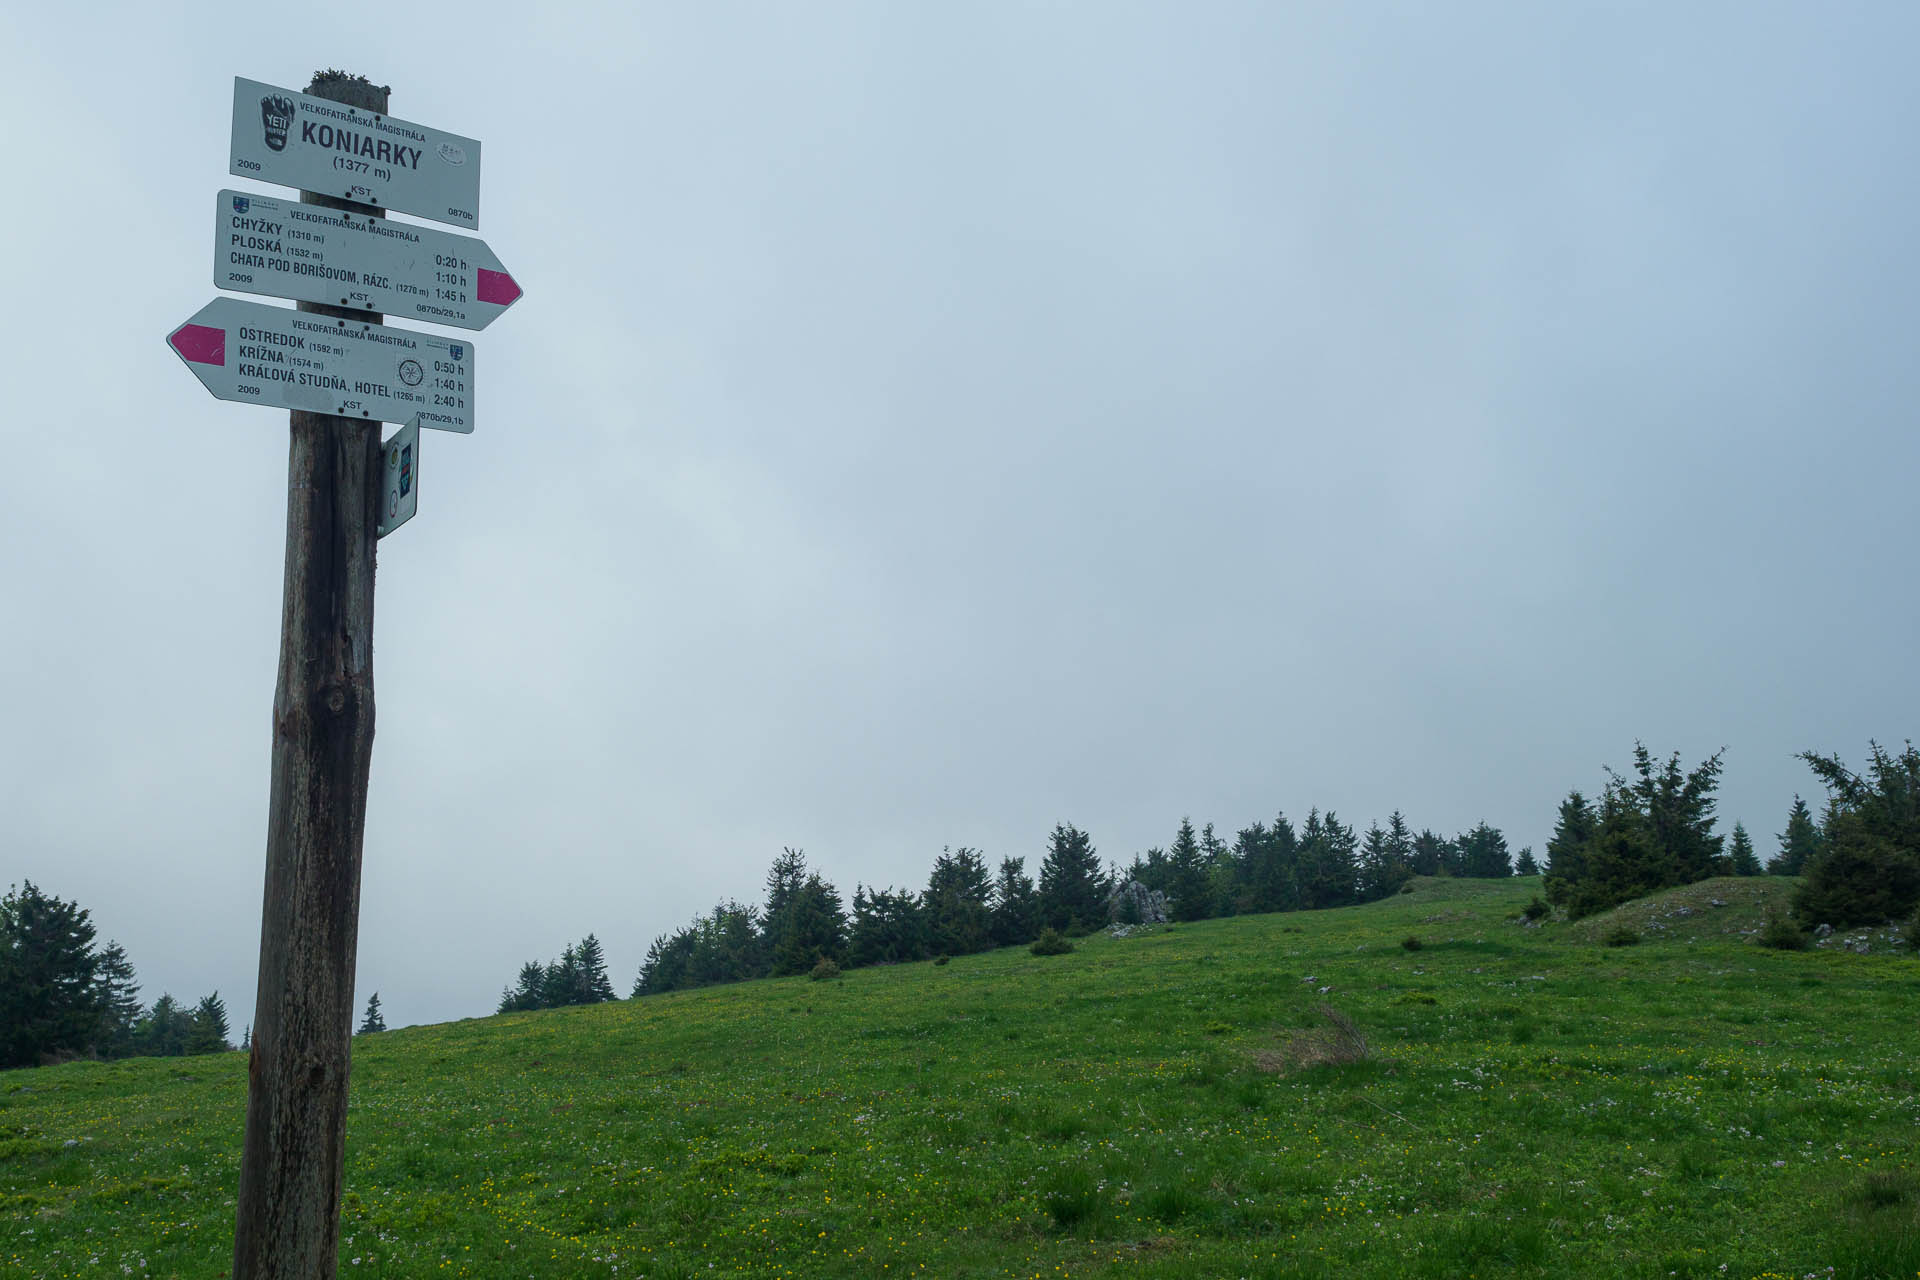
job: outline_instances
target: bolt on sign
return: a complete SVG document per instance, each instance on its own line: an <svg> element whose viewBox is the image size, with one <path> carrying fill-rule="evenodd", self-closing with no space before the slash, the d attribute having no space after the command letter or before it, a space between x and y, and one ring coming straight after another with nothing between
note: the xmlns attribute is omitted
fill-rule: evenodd
<svg viewBox="0 0 1920 1280"><path fill-rule="evenodd" d="M234 85L230 164L231 173L477 230L481 145L477 140L237 76Z"/></svg>

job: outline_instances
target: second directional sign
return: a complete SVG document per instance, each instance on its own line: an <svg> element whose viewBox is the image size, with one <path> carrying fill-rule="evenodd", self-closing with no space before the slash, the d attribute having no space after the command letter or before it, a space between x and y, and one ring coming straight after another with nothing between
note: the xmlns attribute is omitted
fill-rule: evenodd
<svg viewBox="0 0 1920 1280"><path fill-rule="evenodd" d="M473 347L469 341L219 297L168 336L168 343L214 396L227 400L380 421L402 422L418 417L421 426L464 433L473 431Z"/></svg>
<svg viewBox="0 0 1920 1280"><path fill-rule="evenodd" d="M366 310L474 330L484 329L523 293L484 241L416 225L230 190L221 190L216 201L214 285L219 288Z"/></svg>

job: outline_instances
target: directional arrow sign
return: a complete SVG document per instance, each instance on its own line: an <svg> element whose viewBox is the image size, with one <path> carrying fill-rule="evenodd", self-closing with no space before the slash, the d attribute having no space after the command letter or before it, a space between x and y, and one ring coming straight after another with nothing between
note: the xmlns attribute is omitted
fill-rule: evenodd
<svg viewBox="0 0 1920 1280"><path fill-rule="evenodd" d="M374 311L473 330L484 329L523 293L484 241L416 225L222 189L216 201L214 285L220 288Z"/></svg>
<svg viewBox="0 0 1920 1280"><path fill-rule="evenodd" d="M421 426L466 433L473 431L474 350L470 341L218 297L168 336L168 343L213 395L226 400L393 422L418 418Z"/></svg>
<svg viewBox="0 0 1920 1280"><path fill-rule="evenodd" d="M376 537L384 537L412 518L417 512L420 457L418 419L404 426L382 446L382 497Z"/></svg>
<svg viewBox="0 0 1920 1280"><path fill-rule="evenodd" d="M236 76L233 103L230 172L476 229L481 146L476 140Z"/></svg>

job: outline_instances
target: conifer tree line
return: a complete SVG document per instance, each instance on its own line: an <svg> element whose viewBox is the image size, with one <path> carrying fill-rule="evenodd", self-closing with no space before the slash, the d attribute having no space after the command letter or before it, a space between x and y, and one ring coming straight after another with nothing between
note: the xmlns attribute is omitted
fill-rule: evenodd
<svg viewBox="0 0 1920 1280"><path fill-rule="evenodd" d="M1596 803L1576 788L1561 802L1554 832L1546 845L1545 899L1576 919L1661 890L1723 875L1755 876L1764 873L1751 838L1740 821L1726 838L1716 832L1716 797L1723 752L1717 752L1690 770L1683 769L1677 751L1661 763L1637 742L1630 776L1609 770ZM1854 773L1835 754L1799 753L1829 793L1824 813L1817 823L1803 798L1795 795L1765 873L1802 878L1793 895L1793 917L1802 927L1874 925L1908 919L1920 905L1920 754L1910 742L1897 754L1871 742L1866 772Z"/></svg>
<svg viewBox="0 0 1920 1280"><path fill-rule="evenodd" d="M597 1003L617 998L608 976L602 946L594 934L590 933L578 943L565 948L560 959L543 965L536 960L524 963L515 983L504 988L496 1011L502 1013L536 1010ZM378 1012L376 1003L369 1010L370 1021ZM382 1022L376 1030L385 1030Z"/></svg>
<svg viewBox="0 0 1920 1280"><path fill-rule="evenodd" d="M1193 921L1222 916L1345 906L1390 896L1415 875L1502 877L1515 875L1515 863L1502 832L1483 822L1449 839L1427 829L1415 834L1400 812L1358 835L1353 826L1315 808L1298 828L1283 814L1238 831L1231 843L1183 818L1170 845L1148 849L1124 867L1105 867L1087 833L1070 824L1055 825L1035 877L1022 857L1004 857L995 868L979 849L947 847L935 858L924 889L856 885L850 905L797 849L785 848L768 871L763 907L728 899L652 944L637 976L634 997L759 977L806 973L825 960L843 969L964 954L1033 942L1045 929L1078 936L1137 915L1139 896L1120 891L1130 884L1164 897L1172 920ZM1534 866L1531 849L1521 850L1521 868Z"/></svg>
<svg viewBox="0 0 1920 1280"><path fill-rule="evenodd" d="M164 993L148 1009L139 1002L135 969L117 941L96 947L96 932L87 909L47 894L29 880L0 898L0 1069L76 1057L173 1056L220 1052L231 1049L226 1009L217 991L186 1007Z"/></svg>

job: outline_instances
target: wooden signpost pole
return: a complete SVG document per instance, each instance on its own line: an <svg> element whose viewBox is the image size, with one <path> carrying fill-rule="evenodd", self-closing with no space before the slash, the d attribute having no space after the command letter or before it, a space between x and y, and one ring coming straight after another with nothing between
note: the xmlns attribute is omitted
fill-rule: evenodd
<svg viewBox="0 0 1920 1280"><path fill-rule="evenodd" d="M281 647L274 707L269 822L261 944L232 1274L234 1280L313 1279L335 1276L344 1159L362 847L375 712L372 660L376 533L380 498L381 423L294 410L291 437ZM390 90L330 71L316 76L306 93L385 115ZM300 302L299 310L377 324L380 314ZM378 217L374 208L303 190L301 201Z"/></svg>

